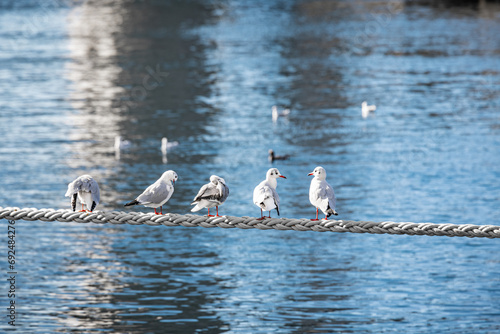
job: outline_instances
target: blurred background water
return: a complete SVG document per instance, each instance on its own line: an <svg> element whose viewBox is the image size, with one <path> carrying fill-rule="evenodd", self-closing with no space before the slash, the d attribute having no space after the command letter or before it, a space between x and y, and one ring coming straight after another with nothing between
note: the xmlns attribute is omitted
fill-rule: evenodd
<svg viewBox="0 0 500 334"><path fill-rule="evenodd" d="M101 184L101 210L119 210L169 168L179 174L175 194L163 210L179 213L189 212L191 199L213 173L225 178L232 194L220 210L222 214L258 216L260 212L252 202L252 191L272 165L289 178L278 182L282 217L314 217L315 211L308 201L309 173L318 165L325 167L337 195L338 219L449 223L500 224L500 3L493 1L337 1L317 0L273 1L47 0L3 0L0 6L0 206L69 208L69 200L63 196L68 183L80 174L89 173ZM290 232L17 222L18 317L16 329L21 332L214 333L403 333L495 333L500 331L500 257L498 241L477 239ZM159 143L163 136L180 142L163 161ZM133 144L117 158L112 145L117 134ZM271 106L293 110L288 118L271 121ZM377 105L376 113L363 120L360 107L362 101ZM292 158L272 164L266 160L269 148ZM3 283L0 302L5 311L7 286ZM9 329L4 310L0 329ZM152 211L137 206L131 210ZM2 249L6 250L6 229Z"/></svg>

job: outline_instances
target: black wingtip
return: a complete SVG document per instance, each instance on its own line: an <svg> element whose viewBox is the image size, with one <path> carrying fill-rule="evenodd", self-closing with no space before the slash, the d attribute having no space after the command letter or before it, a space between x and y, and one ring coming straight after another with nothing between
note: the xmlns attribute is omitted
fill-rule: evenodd
<svg viewBox="0 0 500 334"><path fill-rule="evenodd" d="M130 202L125 204L124 206L130 206L139 204L140 203L136 200L134 200Z"/></svg>

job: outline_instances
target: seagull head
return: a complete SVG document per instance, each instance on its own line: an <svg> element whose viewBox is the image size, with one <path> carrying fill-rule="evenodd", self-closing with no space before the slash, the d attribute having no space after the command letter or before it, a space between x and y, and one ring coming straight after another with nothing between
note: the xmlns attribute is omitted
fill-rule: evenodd
<svg viewBox="0 0 500 334"><path fill-rule="evenodd" d="M316 177L321 180L325 180L326 178L326 171L323 167L319 166L315 168L314 171L308 174L309 176L313 175Z"/></svg>
<svg viewBox="0 0 500 334"><path fill-rule="evenodd" d="M171 181L173 185L177 181L178 177L175 171L171 170L167 170L169 171L164 172L161 178L166 181Z"/></svg>
<svg viewBox="0 0 500 334"><path fill-rule="evenodd" d="M215 175L211 175L210 178L210 182L214 184L215 185L217 185L219 181L220 178L219 177Z"/></svg>
<svg viewBox="0 0 500 334"><path fill-rule="evenodd" d="M286 177L282 175L281 174L277 168L272 168L270 169L269 169L266 175L266 178L269 179L285 178L286 180Z"/></svg>

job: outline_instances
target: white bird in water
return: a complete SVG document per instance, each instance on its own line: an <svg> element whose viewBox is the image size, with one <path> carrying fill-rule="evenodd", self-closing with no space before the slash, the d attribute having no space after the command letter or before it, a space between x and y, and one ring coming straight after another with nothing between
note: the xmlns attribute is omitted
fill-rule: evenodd
<svg viewBox="0 0 500 334"><path fill-rule="evenodd" d="M125 140L120 136L115 136L115 140L114 145L115 155L116 159L120 159L121 150L123 150L127 149L131 147L131 142L127 140Z"/></svg>
<svg viewBox="0 0 500 334"><path fill-rule="evenodd" d="M335 210L336 200L333 188L331 186L326 180L326 172L324 168L320 166L317 166L312 173L307 174L310 175L315 175L311 182L309 193L309 198L310 202L316 209L316 219L310 219L317 222L318 218L318 210L320 209L325 215L325 220L332 215L339 215Z"/></svg>
<svg viewBox="0 0 500 334"><path fill-rule="evenodd" d="M142 205L149 207L154 208L155 215L156 214L162 214L162 207L171 197L174 191L174 183L178 178L177 174L172 169L163 173L161 177L154 183L148 187L145 191L134 200L126 204L123 206ZM160 213L155 210L160 206Z"/></svg>
<svg viewBox="0 0 500 334"><path fill-rule="evenodd" d="M367 118L368 117L370 112L374 112L376 110L376 106L374 105L368 105L366 101L363 101L361 105L362 116L363 118Z"/></svg>
<svg viewBox="0 0 500 334"><path fill-rule="evenodd" d="M175 141L171 142L168 141L167 137L163 137L161 141L161 153L162 151L163 155L166 155L168 150L174 147L179 145L179 142Z"/></svg>
<svg viewBox="0 0 500 334"><path fill-rule="evenodd" d="M71 197L71 206L73 211L77 210L76 209L76 205L77 199L81 204L83 209L79 212L83 212L87 211L92 212L96 207L99 203L100 199L100 192L98 184L90 175L82 175L76 179L72 182L68 184L68 189L65 195L67 197Z"/></svg>
<svg viewBox="0 0 500 334"><path fill-rule="evenodd" d="M115 136L115 140L114 145L115 151L119 151L123 149L127 149L130 148L131 144L131 142L127 140L125 140L120 136Z"/></svg>
<svg viewBox="0 0 500 334"><path fill-rule="evenodd" d="M290 109L284 109L283 111L279 112L278 113L278 108L277 106L273 106L272 109L272 118L273 122L276 122L278 119L278 117L285 117L289 115L290 113Z"/></svg>
<svg viewBox="0 0 500 334"><path fill-rule="evenodd" d="M271 211L275 207L279 216L279 206L280 200L278 194L276 190L277 184L277 178L287 178L281 174L277 168L272 168L267 171L266 176L266 180L262 181L254 190L253 195L253 201L261 210L261 217L257 220L262 220L267 218L263 216L263 211L269 211L269 218L271 218Z"/></svg>
<svg viewBox="0 0 500 334"><path fill-rule="evenodd" d="M192 212L196 212L204 208L208 208L208 216L213 218L213 215L210 215L210 208L216 207L216 216L219 217L218 210L218 206L222 205L227 198L229 194L229 190L224 179L215 175L211 175L210 182L202 186L198 193L191 204L192 205L197 205L191 209Z"/></svg>
<svg viewBox="0 0 500 334"><path fill-rule="evenodd" d="M276 155L272 149L269 149L268 154L269 154L268 157L269 162L274 162L276 160L286 160L291 156L289 155Z"/></svg>

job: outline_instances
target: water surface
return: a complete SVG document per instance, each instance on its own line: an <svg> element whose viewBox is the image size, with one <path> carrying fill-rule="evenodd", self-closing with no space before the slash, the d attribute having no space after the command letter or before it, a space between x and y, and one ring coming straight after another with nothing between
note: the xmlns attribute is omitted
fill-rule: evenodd
<svg viewBox="0 0 500 334"><path fill-rule="evenodd" d="M325 167L336 194L339 219L448 223L499 224L500 156L500 68L500 7L496 2L465 3L455 7L444 1L431 5L419 2L257 1L107 1L51 2L7 1L0 5L0 164L0 206L69 208L69 200L63 196L68 183L83 172L93 175L101 184L101 210L119 210L169 168L180 174L174 195L164 209L178 213L188 212L192 198L212 173L225 177L232 193L220 212L231 215L257 216L260 210L252 204L252 188L263 179L268 168L267 151L271 148L292 158L274 164L288 179L279 181L282 217L313 217L315 209L308 202L309 173L318 165ZM76 332L179 333L202 332L267 333L342 332L365 333L492 333L500 330L500 263L497 240L270 231L92 225L17 221L18 332ZM162 136L181 142L163 161L159 148ZM118 134L131 141L133 146L116 157L112 143ZM271 122L272 105L293 110L288 118ZM362 120L360 104L364 100L377 105L376 114ZM140 207L126 210L151 211ZM2 292L2 306L8 302Z"/></svg>

